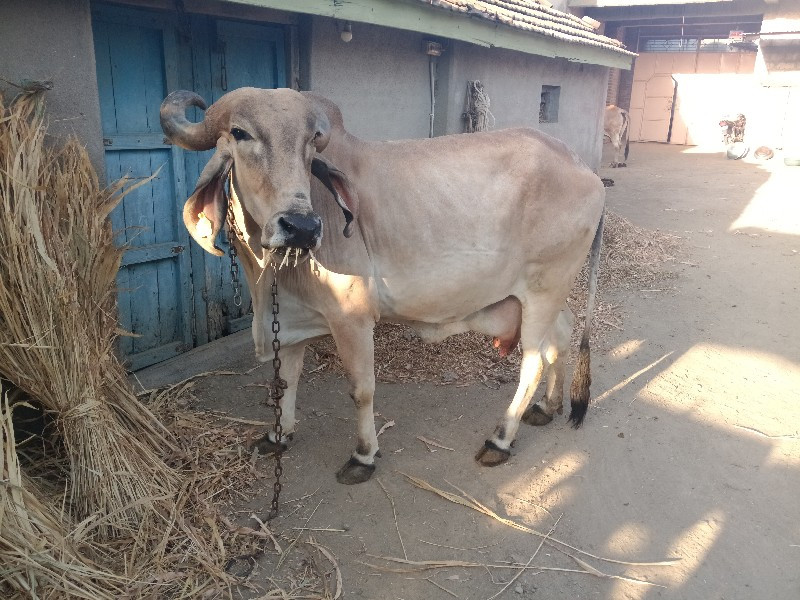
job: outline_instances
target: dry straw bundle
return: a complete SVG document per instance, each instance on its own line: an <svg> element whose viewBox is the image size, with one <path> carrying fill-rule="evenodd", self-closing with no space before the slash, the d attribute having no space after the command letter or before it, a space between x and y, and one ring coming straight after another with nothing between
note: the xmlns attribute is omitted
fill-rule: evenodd
<svg viewBox="0 0 800 600"><path fill-rule="evenodd" d="M73 541L74 537L67 530L57 508L59 503L49 501L48 496L35 482L21 472L17 454L12 414L5 394L0 412L0 468L2 475L0 486L0 560L3 564L0 591L7 597L35 598L40 597L73 597L102 600L114 598L123 590L122 579L106 571L87 557L89 553L98 555L100 550L87 541L78 547Z"/></svg>
<svg viewBox="0 0 800 600"><path fill-rule="evenodd" d="M0 197L3 209L0 234L0 374L56 415L56 425L70 461L68 489L72 517L102 538L134 529L150 511L150 499L174 494L178 480L151 448L169 444L166 433L123 386L124 372L112 351L115 337L115 279L122 253L114 247L107 216L123 194L122 184L103 190L84 150L73 140L57 150L45 146L39 94L20 95L7 110L0 104L3 121L0 130ZM136 426L136 435L122 423Z"/></svg>

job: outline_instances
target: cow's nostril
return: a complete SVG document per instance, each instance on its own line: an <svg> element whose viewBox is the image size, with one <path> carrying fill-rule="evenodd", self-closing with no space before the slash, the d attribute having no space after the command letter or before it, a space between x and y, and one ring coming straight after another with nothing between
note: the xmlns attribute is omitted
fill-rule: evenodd
<svg viewBox="0 0 800 600"><path fill-rule="evenodd" d="M296 228L289 220L284 217L281 217L278 222L281 227L283 228L286 233L290 233L294 232Z"/></svg>

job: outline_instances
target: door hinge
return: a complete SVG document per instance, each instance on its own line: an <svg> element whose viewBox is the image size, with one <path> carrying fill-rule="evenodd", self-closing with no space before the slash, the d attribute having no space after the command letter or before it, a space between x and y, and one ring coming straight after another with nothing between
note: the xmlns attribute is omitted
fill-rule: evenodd
<svg viewBox="0 0 800 600"><path fill-rule="evenodd" d="M177 246L172 247L171 251L173 254L177 254L181 253L185 250L185 246L181 245L177 245Z"/></svg>
<svg viewBox="0 0 800 600"><path fill-rule="evenodd" d="M112 146L113 144L113 139L109 138L103 138L103 145L106 146Z"/></svg>

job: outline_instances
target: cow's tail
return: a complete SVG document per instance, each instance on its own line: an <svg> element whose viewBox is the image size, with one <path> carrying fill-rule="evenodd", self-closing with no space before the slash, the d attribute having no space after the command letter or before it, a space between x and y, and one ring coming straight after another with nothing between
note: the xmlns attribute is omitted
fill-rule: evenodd
<svg viewBox="0 0 800 600"><path fill-rule="evenodd" d="M600 219L591 248L589 263L587 304L584 329L581 340L578 359L570 389L571 409L569 420L574 428L580 427L587 412L590 398L591 373L590 368L590 344L591 326L597 288L597 282L604 225L604 213Z"/></svg>
<svg viewBox="0 0 800 600"><path fill-rule="evenodd" d="M624 157L626 161L629 153L629 115L628 111L622 110L623 126L622 128L625 141L625 150Z"/></svg>

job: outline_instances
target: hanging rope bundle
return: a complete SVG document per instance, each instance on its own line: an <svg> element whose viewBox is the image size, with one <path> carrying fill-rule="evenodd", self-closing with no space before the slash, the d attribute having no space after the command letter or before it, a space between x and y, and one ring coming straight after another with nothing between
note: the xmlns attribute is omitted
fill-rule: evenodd
<svg viewBox="0 0 800 600"><path fill-rule="evenodd" d="M481 81L467 81L466 109L462 116L465 122L465 132L469 133L476 132L485 131L494 126L495 121L494 117L489 109L490 104L490 100L481 83Z"/></svg>

